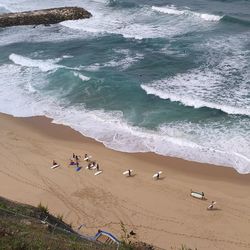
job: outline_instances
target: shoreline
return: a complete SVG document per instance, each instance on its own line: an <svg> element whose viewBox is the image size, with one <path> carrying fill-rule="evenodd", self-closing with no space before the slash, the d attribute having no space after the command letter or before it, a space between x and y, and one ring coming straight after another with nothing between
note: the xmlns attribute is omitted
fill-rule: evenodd
<svg viewBox="0 0 250 250"><path fill-rule="evenodd" d="M119 222L123 221L128 228L137 232L138 239L168 250L170 245L177 248L184 244L192 248L205 249L237 249L250 249L249 217L250 197L248 190L250 183L250 174L240 174L233 168L183 160L178 158L163 156L152 153L127 153L115 151L105 147L102 143L86 137L67 126L51 123L51 119L43 117L17 118L4 114L0 114L0 132L1 136L0 159L2 163L0 169L1 191L0 195L18 201L28 203L35 206L40 202L47 205L54 214L63 214L67 222L72 223L75 228L82 222L86 225L83 230L91 235L100 228L108 230L120 237L121 232ZM104 171L98 177L93 175L93 171L84 170L86 163L82 161L83 168L78 173L67 166L68 161L73 152L82 155L86 153L92 155ZM189 196L190 189L204 191L208 201L201 201L193 199ZM211 212L204 210L212 199L218 202L218 210ZM136 175L132 178L126 178L120 173L129 168L134 170ZM163 178L158 181L152 181L152 174L159 170L163 170ZM50 167L53 158L60 163L61 167L52 171Z"/></svg>
<svg viewBox="0 0 250 250"><path fill-rule="evenodd" d="M177 157L168 156L160 155L156 153L152 152L125 152L112 149L106 147L103 143L98 141L93 138L88 137L75 130L69 126L61 124L53 123L53 119L45 116L19 117L16 117L6 114L23 121L29 126L33 129L37 129L38 132L54 138L66 140L70 140L79 142L83 142L88 141L89 143L98 144L109 150L134 156L142 160L153 162L166 162L167 164L164 168L169 167L168 164L174 161L178 164L174 165L176 171L186 172L186 174L189 174L189 170L188 168L192 167L195 174L200 175L206 175L206 177L216 178L217 175L221 175L220 178L224 178L228 180L228 178L236 178L236 180L245 183L249 183L250 177L250 173L240 173L232 167L228 166L223 166L201 162L188 160ZM211 172L209 168L216 168L212 170ZM217 168L223 168L218 171ZM202 165L203 169L199 169ZM56 128L60 128L59 130Z"/></svg>

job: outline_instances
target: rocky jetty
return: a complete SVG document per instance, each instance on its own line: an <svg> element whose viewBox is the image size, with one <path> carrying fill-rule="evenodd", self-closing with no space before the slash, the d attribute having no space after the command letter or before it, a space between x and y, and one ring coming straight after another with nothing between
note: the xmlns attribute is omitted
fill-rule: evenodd
<svg viewBox="0 0 250 250"><path fill-rule="evenodd" d="M13 13L9 13L0 15L0 27L5 27L23 25L38 25L42 24L46 25L58 23L67 20L75 20L80 19L89 18L92 16L89 12L82 8L76 7L60 7L62 8L57 8L38 10L23 12Z"/></svg>

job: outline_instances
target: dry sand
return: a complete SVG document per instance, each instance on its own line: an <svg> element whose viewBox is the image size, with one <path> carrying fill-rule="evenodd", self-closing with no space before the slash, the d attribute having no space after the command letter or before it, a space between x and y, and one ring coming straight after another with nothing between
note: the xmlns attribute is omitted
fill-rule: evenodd
<svg viewBox="0 0 250 250"><path fill-rule="evenodd" d="M19 202L28 203L36 206L40 202L48 207L53 214L63 214L65 220L76 228L81 224L86 225L80 229L82 233L93 235L99 229L108 230L120 238L121 232L120 221L124 222L128 230L134 230L137 234L137 239L153 244L164 249L178 249L183 243L192 248L205 249L250 249L250 175L241 175L232 169L186 161L180 159L160 156L150 153L142 153L132 154L117 152L106 148L101 144L83 136L67 127L53 124L46 117L24 118L14 118L8 115L0 114L0 195ZM85 153L91 154L100 165L103 173L94 177L94 171L85 169L87 163L82 161L80 165L84 167L78 172L68 165L69 159L73 153L81 155ZM203 201L190 197L190 189L204 192L208 200ZM152 181L152 174L159 170L164 171L163 178L157 181ZM217 201L217 210L211 211L205 210L212 200ZM134 170L135 177L125 177L121 173L130 168ZM61 166L53 171L50 167L54 158Z"/></svg>

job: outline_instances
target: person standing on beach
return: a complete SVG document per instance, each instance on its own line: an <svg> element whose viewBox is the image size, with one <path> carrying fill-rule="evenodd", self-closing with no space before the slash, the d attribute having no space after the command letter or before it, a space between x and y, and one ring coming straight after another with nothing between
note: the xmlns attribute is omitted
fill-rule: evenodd
<svg viewBox="0 0 250 250"><path fill-rule="evenodd" d="M91 163L88 163L88 169L91 169Z"/></svg>
<svg viewBox="0 0 250 250"><path fill-rule="evenodd" d="M75 154L73 152L73 159L75 159Z"/></svg>
<svg viewBox="0 0 250 250"><path fill-rule="evenodd" d="M97 171L99 171L99 165L98 163L96 167Z"/></svg>
<svg viewBox="0 0 250 250"><path fill-rule="evenodd" d="M158 171L157 176L158 181L160 177L160 173Z"/></svg>

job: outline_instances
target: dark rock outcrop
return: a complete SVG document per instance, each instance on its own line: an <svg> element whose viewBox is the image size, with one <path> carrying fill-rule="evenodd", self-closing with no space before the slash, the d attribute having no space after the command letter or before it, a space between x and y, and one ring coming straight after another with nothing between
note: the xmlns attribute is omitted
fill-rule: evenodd
<svg viewBox="0 0 250 250"><path fill-rule="evenodd" d="M67 20L75 20L80 19L89 18L92 16L89 12L82 8L76 7L62 7L60 8L46 9L23 12L13 13L9 13L0 15L0 27L16 26L21 25L38 25L42 24L46 25L58 23Z"/></svg>

